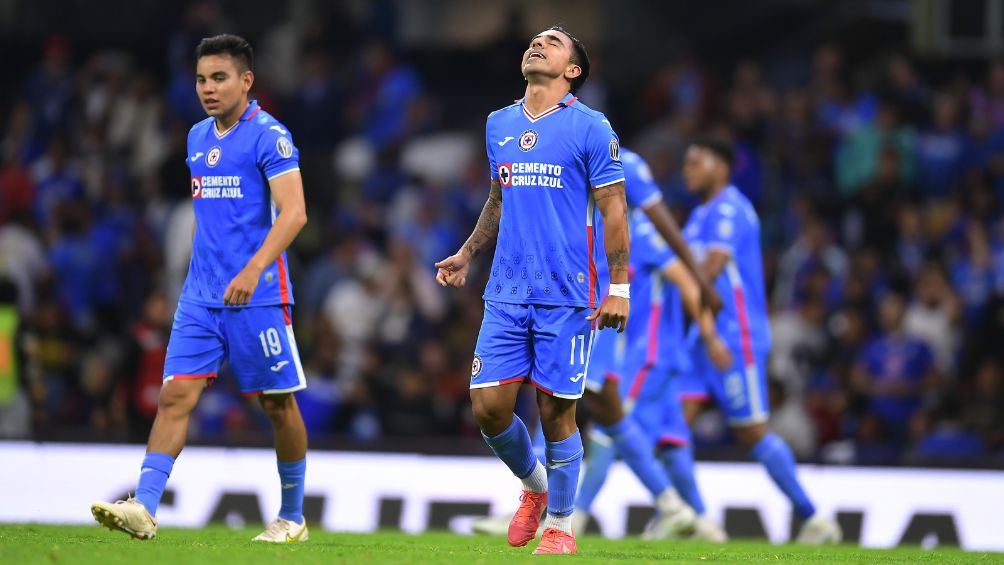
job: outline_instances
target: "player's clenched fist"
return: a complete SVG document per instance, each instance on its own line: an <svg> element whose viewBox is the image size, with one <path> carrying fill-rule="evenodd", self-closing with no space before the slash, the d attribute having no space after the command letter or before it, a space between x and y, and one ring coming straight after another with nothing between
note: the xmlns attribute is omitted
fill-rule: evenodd
<svg viewBox="0 0 1004 565"><path fill-rule="evenodd" d="M231 281L226 289L223 299L225 305L232 306L243 306L248 304L255 290L260 278L260 272L248 265Z"/></svg>
<svg viewBox="0 0 1004 565"><path fill-rule="evenodd" d="M441 286L450 286L456 288L462 288L466 283L466 279L470 264L470 257L466 251L462 249L458 253L447 258L433 265L438 269L436 280Z"/></svg>
<svg viewBox="0 0 1004 565"><path fill-rule="evenodd" d="M587 318L588 321L598 320L597 329L612 328L616 328L618 333L625 331L630 308L630 300L616 296L607 296L602 302L599 308L593 311Z"/></svg>

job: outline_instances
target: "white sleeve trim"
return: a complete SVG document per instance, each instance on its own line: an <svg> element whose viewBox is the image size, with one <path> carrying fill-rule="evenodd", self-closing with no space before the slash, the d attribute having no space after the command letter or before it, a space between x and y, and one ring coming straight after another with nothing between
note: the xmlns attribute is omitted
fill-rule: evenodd
<svg viewBox="0 0 1004 565"><path fill-rule="evenodd" d="M620 182L624 182L625 178L621 176L621 178L596 185L593 186L594 189L601 188L615 184Z"/></svg>
<svg viewBox="0 0 1004 565"><path fill-rule="evenodd" d="M296 171L300 171L300 169L297 165L297 167L291 168L273 175L267 178L268 181L271 181L286 174Z"/></svg>
<svg viewBox="0 0 1004 565"><path fill-rule="evenodd" d="M642 202L639 207L645 209L663 200L663 194L656 192L651 195Z"/></svg>

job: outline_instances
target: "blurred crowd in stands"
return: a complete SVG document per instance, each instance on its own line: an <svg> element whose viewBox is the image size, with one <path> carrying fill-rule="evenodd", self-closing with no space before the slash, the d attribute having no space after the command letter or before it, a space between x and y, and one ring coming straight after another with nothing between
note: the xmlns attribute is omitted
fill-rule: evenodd
<svg viewBox="0 0 1004 565"><path fill-rule="evenodd" d="M774 343L770 364L772 424L804 460L843 464L944 463L994 465L1004 461L1004 147L1004 62L994 60L935 81L906 53L880 53L853 73L839 44L823 43L780 79L768 61L737 60L725 69L710 69L694 54L680 53L627 90L604 80L603 46L594 46L594 72L579 98L608 115L627 146L645 155L681 223L694 203L683 189L678 168L687 140L703 132L729 136L737 148L736 185L754 201L762 219ZM281 25L253 40L257 56L254 97L289 127L301 154L310 221L290 252L296 308L294 324L310 388L297 395L313 437L340 436L363 442L381 438L478 435L468 407L469 366L482 311L483 267L461 293L438 288L431 264L456 250L474 224L488 190L482 119L523 93L517 62L526 39L514 35L469 53L491 67L489 86L472 92L445 81L434 57L416 62L385 37L320 17L304 27ZM228 29L221 13L194 4L154 66L121 50L78 50L62 36L45 38L31 73L4 79L16 96L0 117L0 437L51 438L76 433L92 440L144 440L154 417L168 332L189 256L192 215L185 145L188 127L205 116L194 93L194 45L203 36ZM235 441L270 429L259 411L238 394L225 373L205 394L193 422L192 436L205 441ZM699 447L728 445L727 427L711 409L694 426Z"/></svg>

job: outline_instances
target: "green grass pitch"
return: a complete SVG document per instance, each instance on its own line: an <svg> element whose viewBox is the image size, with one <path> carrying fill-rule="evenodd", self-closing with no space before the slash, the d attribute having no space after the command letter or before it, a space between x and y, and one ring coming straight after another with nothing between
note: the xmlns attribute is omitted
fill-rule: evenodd
<svg viewBox="0 0 1004 565"><path fill-rule="evenodd" d="M312 531L310 542L285 546L270 546L249 542L258 530L232 530L221 527L198 529L163 528L154 540L146 542L136 541L119 532L111 532L98 526L0 525L0 563L14 565L37 563L79 563L149 565L164 563L189 565L270 564L313 564L458 563L466 565L532 563L542 558L529 555L536 542L524 548L509 548L502 538L456 535L443 532L411 535L395 532L371 534L346 534ZM645 542L635 539L613 540L585 536L578 541L580 553L574 556L549 557L545 560L563 559L580 563L648 563L671 564L743 563L836 564L937 564L1004 563L1004 554L968 553L955 549L924 550L917 548L874 550L845 546L818 548L773 545L757 541L741 541L718 545L686 541Z"/></svg>

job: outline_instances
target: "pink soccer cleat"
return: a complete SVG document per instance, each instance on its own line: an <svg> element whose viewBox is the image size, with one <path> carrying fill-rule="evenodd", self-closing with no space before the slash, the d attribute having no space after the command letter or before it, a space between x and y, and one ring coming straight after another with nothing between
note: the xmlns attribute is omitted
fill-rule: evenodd
<svg viewBox="0 0 1004 565"><path fill-rule="evenodd" d="M545 554L573 554L577 553L577 548L574 536L556 528L547 528L543 533L541 541L537 548L532 553L536 555Z"/></svg>
<svg viewBox="0 0 1004 565"><path fill-rule="evenodd" d="M527 490L524 490L520 498L521 503L519 508L510 522L508 529L508 544L514 547L522 547L535 537L540 523L542 513L547 506L548 496L547 492L540 493Z"/></svg>

